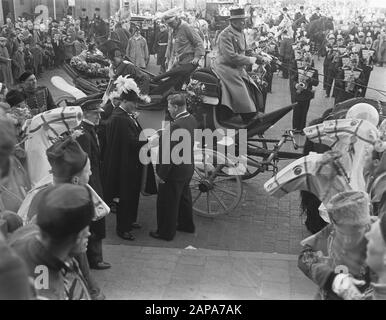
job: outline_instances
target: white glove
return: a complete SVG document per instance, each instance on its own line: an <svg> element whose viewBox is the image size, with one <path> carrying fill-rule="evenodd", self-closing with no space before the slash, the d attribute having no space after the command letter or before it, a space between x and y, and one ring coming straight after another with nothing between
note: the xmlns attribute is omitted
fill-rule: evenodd
<svg viewBox="0 0 386 320"><path fill-rule="evenodd" d="M257 70L259 66L258 64L254 63L252 66L252 70L253 72Z"/></svg>
<svg viewBox="0 0 386 320"><path fill-rule="evenodd" d="M355 279L351 275L347 274L340 273L335 277L333 282L332 284L332 288L333 292L337 294L337 295L345 300L358 300L362 299L364 295L358 290L357 286L360 285L364 285L365 283L364 281Z"/></svg>
<svg viewBox="0 0 386 320"><path fill-rule="evenodd" d="M110 67L109 70L109 78L112 79L116 76L115 75L114 71L112 67Z"/></svg>

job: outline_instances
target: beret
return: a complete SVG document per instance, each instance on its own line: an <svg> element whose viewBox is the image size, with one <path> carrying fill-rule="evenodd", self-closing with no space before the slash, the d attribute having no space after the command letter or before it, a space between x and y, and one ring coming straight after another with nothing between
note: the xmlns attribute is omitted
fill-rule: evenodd
<svg viewBox="0 0 386 320"><path fill-rule="evenodd" d="M71 178L76 174L82 171L85 166L87 162L88 156L83 150L79 144L72 136L68 136L57 141L50 147L46 151L47 158L51 166L52 173L55 177L64 178Z"/></svg>
<svg viewBox="0 0 386 320"><path fill-rule="evenodd" d="M23 93L18 90L13 89L8 92L6 96L6 102L10 104L11 107L15 106L25 100L25 97Z"/></svg>
<svg viewBox="0 0 386 320"><path fill-rule="evenodd" d="M37 205L37 214L36 223L40 228L44 232L53 238L60 239L78 233L90 224L95 214L91 193L87 186L76 185L67 183L50 186L43 190Z"/></svg>
<svg viewBox="0 0 386 320"><path fill-rule="evenodd" d="M19 81L22 82L26 81L29 77L33 75L34 74L28 71L27 71L25 72L19 77Z"/></svg>

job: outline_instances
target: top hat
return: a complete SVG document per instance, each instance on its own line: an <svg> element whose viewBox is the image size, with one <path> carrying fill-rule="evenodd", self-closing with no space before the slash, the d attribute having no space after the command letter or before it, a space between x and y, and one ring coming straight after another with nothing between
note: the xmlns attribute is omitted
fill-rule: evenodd
<svg viewBox="0 0 386 320"><path fill-rule="evenodd" d="M229 20L238 19L246 19L247 17L243 8L238 8L236 9L231 9L230 11L230 15Z"/></svg>

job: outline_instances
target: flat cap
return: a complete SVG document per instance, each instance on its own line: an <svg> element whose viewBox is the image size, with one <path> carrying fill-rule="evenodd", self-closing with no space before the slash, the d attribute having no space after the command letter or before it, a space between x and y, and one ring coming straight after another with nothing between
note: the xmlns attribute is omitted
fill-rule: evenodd
<svg viewBox="0 0 386 320"><path fill-rule="evenodd" d="M102 99L91 99L93 100L88 100L82 103L80 106L82 109L82 111L91 111L104 112L104 110L101 106L101 105L103 101Z"/></svg>

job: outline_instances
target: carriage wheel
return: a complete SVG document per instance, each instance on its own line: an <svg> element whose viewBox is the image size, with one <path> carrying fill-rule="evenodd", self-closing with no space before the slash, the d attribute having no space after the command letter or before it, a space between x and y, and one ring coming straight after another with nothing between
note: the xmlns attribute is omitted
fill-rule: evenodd
<svg viewBox="0 0 386 320"><path fill-rule="evenodd" d="M224 214L228 214L236 208L240 201L242 196L242 180L236 165L222 154L210 149L196 149L194 153L195 169L190 186L192 194L193 211L198 215L206 217L213 217Z"/></svg>
<svg viewBox="0 0 386 320"><path fill-rule="evenodd" d="M250 155L247 155L247 160L246 173L242 175L242 180L248 180L258 175L261 171L258 165L259 164L261 160L265 160L261 157L254 156ZM248 141L248 148L252 148L253 149L259 147L267 150L268 147L266 142ZM259 134L259 138L264 138L264 136Z"/></svg>
<svg viewBox="0 0 386 320"><path fill-rule="evenodd" d="M55 103L58 107L62 107L67 105L66 102L69 101L76 101L76 98L71 95L65 95L61 96L57 99Z"/></svg>

